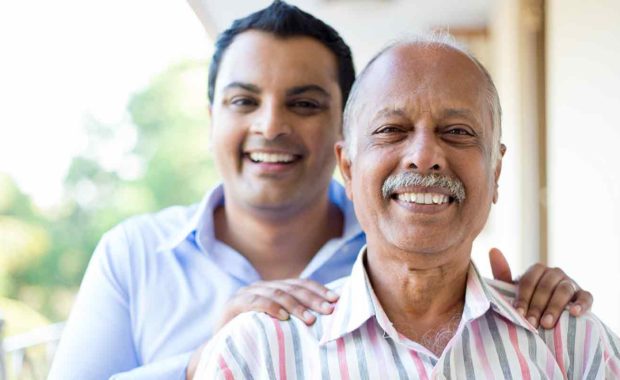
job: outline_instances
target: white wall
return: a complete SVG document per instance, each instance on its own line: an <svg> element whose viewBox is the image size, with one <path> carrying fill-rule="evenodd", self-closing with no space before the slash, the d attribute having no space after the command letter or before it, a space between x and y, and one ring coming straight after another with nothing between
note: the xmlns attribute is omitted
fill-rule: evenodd
<svg viewBox="0 0 620 380"><path fill-rule="evenodd" d="M551 265L560 265L575 277L582 286L592 291L595 296L594 312L617 333L620 333L620 201L620 0L600 0L588 2L577 0L550 0L548 4L548 54L547 58L548 114L549 232Z"/></svg>

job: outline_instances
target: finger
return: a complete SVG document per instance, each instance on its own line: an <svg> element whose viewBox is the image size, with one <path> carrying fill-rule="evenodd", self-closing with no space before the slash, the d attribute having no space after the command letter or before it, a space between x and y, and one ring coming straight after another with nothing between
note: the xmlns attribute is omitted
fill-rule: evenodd
<svg viewBox="0 0 620 380"><path fill-rule="evenodd" d="M493 275L494 279L506 282L511 283L513 282L510 268L508 263L505 257L501 251L496 248L492 248L489 252L489 257L491 268Z"/></svg>
<svg viewBox="0 0 620 380"><path fill-rule="evenodd" d="M547 267L539 263L537 263L529 268L517 282L517 292L515 300L513 304L520 314L525 317L529 307L533 293Z"/></svg>
<svg viewBox="0 0 620 380"><path fill-rule="evenodd" d="M330 302L334 302L338 300L339 296L338 294L321 284L315 281L307 279L300 279L290 279L283 281L292 284L304 287L318 294L323 296L326 300Z"/></svg>
<svg viewBox="0 0 620 380"><path fill-rule="evenodd" d="M570 314L576 317L580 316L591 309L593 302L593 297L591 293L587 291L582 290L578 290L575 294L572 304L569 306L569 310Z"/></svg>
<svg viewBox="0 0 620 380"><path fill-rule="evenodd" d="M290 317L290 313L285 309L281 303L277 302L270 298L257 293L253 293L239 298L235 301L242 306L236 308L239 310L239 314L243 312L252 311L263 312L275 318L282 320L286 320Z"/></svg>
<svg viewBox="0 0 620 380"><path fill-rule="evenodd" d="M543 328L550 329L554 327L560 317L561 313L565 310L567 306L574 297L576 293L576 286L567 276L558 283L557 283L549 301L543 313L543 316L540 323Z"/></svg>
<svg viewBox="0 0 620 380"><path fill-rule="evenodd" d="M314 315L308 311L307 307L288 291L277 286L284 286L280 283L271 282L264 286L258 287L254 287L250 290L255 294L261 296L276 304L288 314L293 315L307 323L313 323L315 319Z"/></svg>
<svg viewBox="0 0 620 380"><path fill-rule="evenodd" d="M282 282L276 282L266 285L274 289L279 289L283 291L288 295L294 298L296 302L319 313L328 314L332 312L334 306L321 294L315 292L302 285L297 285L291 282L286 281Z"/></svg>
<svg viewBox="0 0 620 380"><path fill-rule="evenodd" d="M567 277L561 269L557 268L553 268L551 269L547 268L537 285L531 299L526 315L527 320L535 327L538 327L542 314L543 310L545 310L558 284Z"/></svg>

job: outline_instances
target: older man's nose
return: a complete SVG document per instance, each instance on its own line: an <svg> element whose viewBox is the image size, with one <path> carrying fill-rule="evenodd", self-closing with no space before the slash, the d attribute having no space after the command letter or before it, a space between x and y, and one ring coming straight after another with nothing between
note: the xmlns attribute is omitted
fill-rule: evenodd
<svg viewBox="0 0 620 380"><path fill-rule="evenodd" d="M414 170L422 174L429 174L429 173L442 171L446 167L445 155L441 146L434 135L423 135L421 136L417 136L412 143L407 148L407 152L404 158L404 164L408 170Z"/></svg>
<svg viewBox="0 0 620 380"><path fill-rule="evenodd" d="M251 126L251 132L254 133L261 134L265 139L272 140L282 135L285 135L291 133L291 129L283 110L280 110L276 105L265 105L261 111L257 115Z"/></svg>

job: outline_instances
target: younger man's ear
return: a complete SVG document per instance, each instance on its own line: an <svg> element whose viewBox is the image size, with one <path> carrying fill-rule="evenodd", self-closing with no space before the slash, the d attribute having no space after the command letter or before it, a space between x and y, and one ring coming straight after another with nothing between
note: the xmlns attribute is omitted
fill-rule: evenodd
<svg viewBox="0 0 620 380"><path fill-rule="evenodd" d="M348 154L345 143L342 139L335 144L335 152L338 166L345 185L346 193L349 199L353 200L351 188L351 168L352 164L350 159L348 158Z"/></svg>

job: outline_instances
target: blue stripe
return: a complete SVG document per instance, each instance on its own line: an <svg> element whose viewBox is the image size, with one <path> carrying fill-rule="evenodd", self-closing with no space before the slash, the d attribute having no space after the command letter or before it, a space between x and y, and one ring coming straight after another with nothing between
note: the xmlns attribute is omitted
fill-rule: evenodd
<svg viewBox="0 0 620 380"><path fill-rule="evenodd" d="M269 341L267 333L265 327L260 320L260 319L255 313L252 317L257 325L259 326L259 330L261 334L262 350L263 348L264 356L263 354L266 369L270 379L275 379L275 372L273 366L273 360L271 354L271 349L269 345Z"/></svg>

